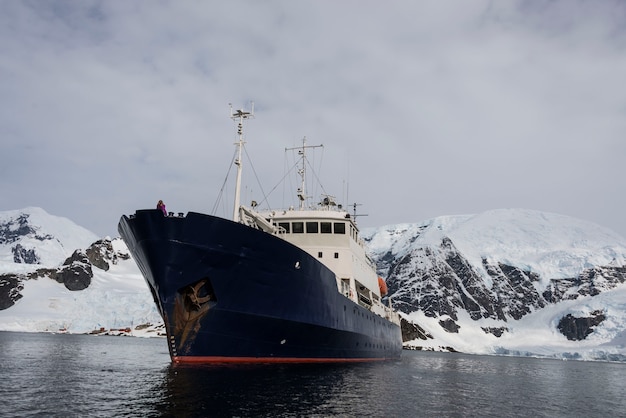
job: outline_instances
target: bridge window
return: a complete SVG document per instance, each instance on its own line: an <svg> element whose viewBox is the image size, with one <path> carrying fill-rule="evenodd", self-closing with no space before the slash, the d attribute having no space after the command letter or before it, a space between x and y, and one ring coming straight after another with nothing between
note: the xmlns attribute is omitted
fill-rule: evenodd
<svg viewBox="0 0 626 418"><path fill-rule="evenodd" d="M318 252L318 258L322 258L323 254L322 252Z"/></svg>
<svg viewBox="0 0 626 418"><path fill-rule="evenodd" d="M318 233L319 226L318 222L306 222L306 232L309 233Z"/></svg>
<svg viewBox="0 0 626 418"><path fill-rule="evenodd" d="M304 226L303 222L293 222L292 225L293 230L291 231L294 233L303 233L304 231Z"/></svg>
<svg viewBox="0 0 626 418"><path fill-rule="evenodd" d="M345 227L345 223L341 222L342 223L334 223L334 233L337 234L345 234L346 230Z"/></svg>
<svg viewBox="0 0 626 418"><path fill-rule="evenodd" d="M277 225L285 230L286 233L289 233L290 231L290 223L288 222L281 222Z"/></svg>
<svg viewBox="0 0 626 418"><path fill-rule="evenodd" d="M332 233L332 226L331 222L321 222L320 226L322 227L320 229L322 234L326 233L328 234Z"/></svg>

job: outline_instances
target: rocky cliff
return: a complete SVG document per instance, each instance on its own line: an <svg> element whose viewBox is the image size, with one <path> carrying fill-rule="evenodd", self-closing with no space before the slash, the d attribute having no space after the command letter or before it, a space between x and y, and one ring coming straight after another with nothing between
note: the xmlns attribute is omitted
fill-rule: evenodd
<svg viewBox="0 0 626 418"><path fill-rule="evenodd" d="M398 225L366 231L365 236L373 251L373 255L381 275L386 278L390 295L396 308L407 315L416 312L438 320L440 326L450 333L458 332L459 326L457 322L461 313L469 317L485 332L499 337L508 331L508 325L532 313L563 301L570 301L595 296L620 286L626 281L626 245L621 237L596 225L563 216L539 212L516 210L502 210L474 216L448 217L437 218L420 224ZM589 326L582 333L578 326L558 326L554 327L570 339L583 339L592 332ZM599 325L605 317L595 312L589 315L594 326ZM480 320L490 320L494 326L481 326ZM585 318L578 317L579 323L585 323Z"/></svg>

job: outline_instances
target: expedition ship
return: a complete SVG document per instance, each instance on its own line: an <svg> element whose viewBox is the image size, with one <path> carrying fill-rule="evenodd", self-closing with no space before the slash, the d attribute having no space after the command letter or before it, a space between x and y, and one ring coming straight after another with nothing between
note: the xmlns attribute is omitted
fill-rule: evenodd
<svg viewBox="0 0 626 418"><path fill-rule="evenodd" d="M238 123L238 138L235 162L237 169L233 220L194 212L164 215L160 210L137 210L133 215L121 217L118 230L147 282L165 325L171 359L175 363L272 362L328 362L369 361L399 358L402 346L399 315L383 299L387 291L385 281L377 275L374 264L367 254L353 215L348 212L330 196L323 196L317 205L310 206L305 191L306 155L308 147L305 142L298 148L300 184L297 192L299 207L272 211L257 211L254 202L248 207L240 205L243 135L243 122L253 116L253 112L231 109L231 118Z"/></svg>

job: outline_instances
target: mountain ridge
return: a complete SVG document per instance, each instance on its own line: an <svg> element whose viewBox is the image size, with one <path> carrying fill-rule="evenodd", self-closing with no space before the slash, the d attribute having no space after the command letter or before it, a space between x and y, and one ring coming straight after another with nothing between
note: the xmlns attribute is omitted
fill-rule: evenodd
<svg viewBox="0 0 626 418"><path fill-rule="evenodd" d="M577 349L570 341L577 341L579 346L587 346L586 341L595 341L610 349L604 352L619 357L624 355L623 346L618 340L624 331L624 305L619 302L626 288L626 242L620 235L594 224L561 215L529 210L505 209L489 211L481 214L434 218L420 223L397 225L363 231L381 275L385 275L394 305L407 319L419 324L427 334L438 336L439 344L424 338L408 342L409 346L427 349L445 346L467 351L465 340L474 340L474 351L490 354L509 350L498 345L504 341L521 347L525 335L540 332L554 333L549 338L551 344L559 343L565 349ZM597 304L593 297L613 295L604 307ZM536 330L529 326L529 318L537 318ZM540 314L554 310L554 317L546 318Z"/></svg>
<svg viewBox="0 0 626 418"><path fill-rule="evenodd" d="M556 214L520 209L501 209L474 215L446 216L418 222L363 229L362 233L381 276L386 278L393 305L403 316L403 332L406 348L488 354L550 356L560 358L626 361L626 284L626 240L612 231L588 222ZM125 328L161 322L145 282L121 238L100 238L64 218L55 217L38 208L27 208L21 211L0 212L0 293L13 299L0 307L0 330L89 332L94 329ZM83 280L68 285L63 278L76 276L84 273Z"/></svg>

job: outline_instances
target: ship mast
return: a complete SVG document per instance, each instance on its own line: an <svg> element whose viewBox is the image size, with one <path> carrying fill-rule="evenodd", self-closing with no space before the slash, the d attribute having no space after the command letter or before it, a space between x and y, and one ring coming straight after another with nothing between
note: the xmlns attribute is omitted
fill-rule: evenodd
<svg viewBox="0 0 626 418"><path fill-rule="evenodd" d="M254 117L254 103L252 102L250 112L240 109L233 112L232 104L230 104L230 118L238 122L238 140L235 144L237 148L236 152L237 156L234 162L237 168L234 205L233 214L233 221L239 221L240 193L241 193L242 155L242 149L244 144L243 125L244 120Z"/></svg>
<svg viewBox="0 0 626 418"><path fill-rule="evenodd" d="M300 175L301 179L301 184L297 191L297 195L299 199L299 209L304 210L305 206L305 202L307 198L305 189L306 185L306 149L310 148L314 148L323 147L323 145L319 145L309 146L306 145L306 137L303 137L302 146L298 147L290 148L286 148L285 151L298 150L298 154L301 158L301 166L298 170L298 174Z"/></svg>

